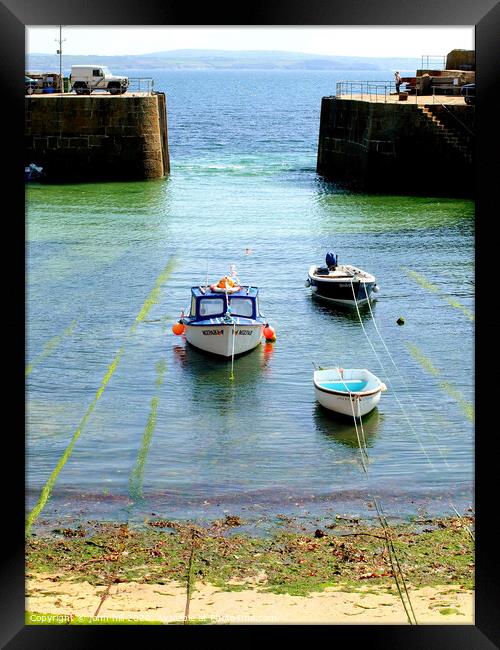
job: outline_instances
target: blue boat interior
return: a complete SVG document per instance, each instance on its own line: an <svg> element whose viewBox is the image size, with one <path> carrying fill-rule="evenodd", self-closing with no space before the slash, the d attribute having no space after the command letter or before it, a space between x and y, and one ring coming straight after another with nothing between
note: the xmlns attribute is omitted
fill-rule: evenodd
<svg viewBox="0 0 500 650"><path fill-rule="evenodd" d="M344 380L346 381L330 382L322 382L318 384L325 389L341 392L359 392L365 390L368 383L367 381L359 380Z"/></svg>
<svg viewBox="0 0 500 650"><path fill-rule="evenodd" d="M258 296L259 288L250 286L241 286L239 291L233 293L215 292L208 288L199 286L191 288L191 301L189 314L186 318L191 323L204 323L214 321L220 321L223 317L237 319L241 324L263 318L259 308Z"/></svg>

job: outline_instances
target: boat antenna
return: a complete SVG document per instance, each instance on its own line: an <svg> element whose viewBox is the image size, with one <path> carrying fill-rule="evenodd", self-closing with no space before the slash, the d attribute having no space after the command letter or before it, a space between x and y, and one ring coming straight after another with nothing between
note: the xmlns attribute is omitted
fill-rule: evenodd
<svg viewBox="0 0 500 650"><path fill-rule="evenodd" d="M206 271L206 275L205 290L207 289L208 285L208 275L209 261L207 257Z"/></svg>

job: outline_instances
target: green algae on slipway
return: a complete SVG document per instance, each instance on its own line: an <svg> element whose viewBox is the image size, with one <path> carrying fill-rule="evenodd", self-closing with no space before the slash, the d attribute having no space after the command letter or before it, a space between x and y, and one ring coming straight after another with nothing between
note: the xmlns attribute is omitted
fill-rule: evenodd
<svg viewBox="0 0 500 650"><path fill-rule="evenodd" d="M104 392L112 376L116 370L124 353L125 344L120 347L101 382L93 400L85 413L65 450L42 489L38 500L26 518L25 531L27 535L30 531L31 527L47 503L60 472L66 463L72 452L75 444L96 406L98 401ZM154 304L157 304L159 295L163 285L167 280L175 266L175 258L170 259L156 279L154 286L145 300L139 313L130 327L127 334L127 341L134 334L139 323L143 321L148 314Z"/></svg>
<svg viewBox="0 0 500 650"><path fill-rule="evenodd" d="M271 537L257 538L234 533L239 523L226 518L207 527L168 521L149 521L150 525L140 529L132 529L124 525L97 523L84 528L60 529L48 536L29 538L26 546L28 576L40 574L56 575L56 580L85 581L92 585L129 582L160 585L186 581L190 556L194 542L193 572L196 579L228 591L238 591L254 588L270 592L302 596L336 586L347 592L370 587L394 589L394 581L382 527L364 524L341 525L334 523L314 535L276 531ZM409 523L392 526L391 537L405 580L413 587L459 584L463 588L472 589L474 584L474 541L469 531L474 517L455 517L433 520L425 524Z"/></svg>

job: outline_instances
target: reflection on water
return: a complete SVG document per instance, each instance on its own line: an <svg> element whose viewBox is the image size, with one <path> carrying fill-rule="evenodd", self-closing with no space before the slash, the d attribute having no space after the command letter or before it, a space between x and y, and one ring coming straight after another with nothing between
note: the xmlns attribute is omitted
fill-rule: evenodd
<svg viewBox="0 0 500 650"><path fill-rule="evenodd" d="M260 383L268 370L272 355L272 350L269 345L262 343L252 350L234 359L233 378L231 380L231 358L227 359L202 351L191 345L182 336L183 344L176 344L172 346L175 362L182 371L179 380L184 387L184 395L188 395L191 401L197 403L201 401L218 408L219 419L231 414L243 401L250 406L256 399L255 391L256 385Z"/></svg>
<svg viewBox="0 0 500 650"><path fill-rule="evenodd" d="M315 426L329 441L349 447L359 449L358 435L352 417L347 417L324 408L320 404L316 404L313 415ZM362 425L367 449L373 447L377 435L381 428L384 419L377 407L369 413L362 417ZM361 434L361 428L358 423L358 430Z"/></svg>
<svg viewBox="0 0 500 650"><path fill-rule="evenodd" d="M311 301L312 309L319 314L326 316L332 316L341 318L347 321L355 322L359 323L358 311L359 309L359 314L363 320L370 317L370 307L367 303L359 304L357 310L355 306L336 304L314 293L311 293ZM374 296L371 303L371 310L375 316L377 300Z"/></svg>
<svg viewBox="0 0 500 650"><path fill-rule="evenodd" d="M190 378L195 381L208 375L213 383L217 385L227 382L229 376L231 364L231 357L225 358L206 352L188 343L184 336L180 337L183 344L176 344L171 347L176 361L183 370L190 374ZM252 350L234 358L234 370L235 380L245 383L254 381L258 379L260 372L266 371L272 358L274 347L272 343L262 342Z"/></svg>

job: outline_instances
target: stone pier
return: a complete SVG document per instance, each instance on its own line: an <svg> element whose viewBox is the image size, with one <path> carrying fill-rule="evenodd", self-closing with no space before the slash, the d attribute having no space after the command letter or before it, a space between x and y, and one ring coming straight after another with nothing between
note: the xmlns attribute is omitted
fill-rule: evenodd
<svg viewBox="0 0 500 650"><path fill-rule="evenodd" d="M386 100L355 97L350 98L324 97L322 103L317 163L317 172L326 178L349 188L370 192L435 196L470 197L474 196L474 151L475 107L465 104L463 97L409 97L402 102L396 94Z"/></svg>
<svg viewBox="0 0 500 650"><path fill-rule="evenodd" d="M135 93L116 96L95 93L89 96L80 96L72 94L44 94L25 96L25 165L33 163L43 167L48 182L69 182L152 179L164 177L170 171L165 93Z"/></svg>

